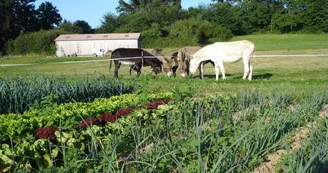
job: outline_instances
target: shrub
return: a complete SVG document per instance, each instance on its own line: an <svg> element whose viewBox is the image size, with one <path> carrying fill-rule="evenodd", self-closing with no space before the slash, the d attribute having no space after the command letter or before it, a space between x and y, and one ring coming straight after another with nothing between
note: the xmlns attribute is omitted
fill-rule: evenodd
<svg viewBox="0 0 328 173"><path fill-rule="evenodd" d="M218 41L225 41L230 39L233 37L232 30L213 24L206 20L203 20L201 16L197 16L199 17L177 21L168 27L161 28L159 24L153 24L151 28L143 33L143 47L173 47L188 46L203 45L211 43Z"/></svg>
<svg viewBox="0 0 328 173"><path fill-rule="evenodd" d="M55 54L56 48L54 41L55 39L58 35L66 33L66 31L58 30L52 30L46 31L42 30L37 32L32 33L22 34L15 39L7 42L5 47L6 51L9 55L16 55L35 54L39 54L50 55Z"/></svg>

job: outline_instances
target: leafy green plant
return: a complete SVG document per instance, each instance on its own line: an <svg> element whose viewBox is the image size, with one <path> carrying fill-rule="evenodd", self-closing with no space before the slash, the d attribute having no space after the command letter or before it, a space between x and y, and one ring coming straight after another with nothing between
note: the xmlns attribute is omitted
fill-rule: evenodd
<svg viewBox="0 0 328 173"><path fill-rule="evenodd" d="M178 93L140 94L127 94L106 99L97 99L91 103L72 103L60 105L51 115L59 115L55 117L42 115L35 110L34 114L23 115L19 117L31 117L25 119L26 125L33 124L26 131L32 131L37 127L45 127L46 122L50 121L60 125L55 134L56 140L45 140L49 149L41 152L30 146L39 146L34 143L33 135L27 133L28 138L20 137L21 141L4 141L8 146L12 146L13 151L29 152L23 160L15 153L4 155L12 160L23 164L32 163L39 163L39 167L31 165L34 169L43 170L50 167L53 171L63 171L82 170L112 172L168 172L172 171L183 172L234 172L251 171L264 160L267 154L276 150L284 140L287 135L305 122L314 120L318 112L327 101L327 93L320 91L315 91L301 100L287 92L273 92L263 94L256 90L247 90L237 93L212 95L204 97L189 97L179 99ZM297 165L289 170L321 170L325 159L325 145L326 133L313 133L311 139L315 146L320 146L318 150L311 148L308 144L302 152L302 158L295 154L284 161L282 165ZM99 124L93 119L101 119L102 115L122 115L114 121L109 121L105 124ZM20 169L15 163L11 164L5 158L7 167ZM76 127L81 121L85 122L85 128ZM319 132L324 131L327 125L321 124ZM42 164L46 159L50 157L51 164ZM169 98L175 98L170 101L162 101ZM38 121L32 117L38 114ZM33 156L37 159L31 160L27 159ZM42 153L36 157L34 152ZM5 147L0 149L6 151ZM318 164L313 167L314 162ZM306 153L310 151L310 156ZM8 131L7 134L13 133ZM8 128L4 127L0 130Z"/></svg>
<svg viewBox="0 0 328 173"><path fill-rule="evenodd" d="M0 114L13 113L22 113L31 107L40 107L51 104L59 104L71 102L88 102L92 101L96 98L107 98L111 96L127 93L132 93L136 86L132 84L127 84L113 78L96 76L94 77L87 77L80 79L73 80L69 78L52 77L44 76L19 76L13 79L9 77L4 78L0 78Z"/></svg>

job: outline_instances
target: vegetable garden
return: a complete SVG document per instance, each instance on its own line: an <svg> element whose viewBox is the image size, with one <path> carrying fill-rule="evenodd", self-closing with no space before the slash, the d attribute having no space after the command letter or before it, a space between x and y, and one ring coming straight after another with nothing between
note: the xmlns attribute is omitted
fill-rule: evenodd
<svg viewBox="0 0 328 173"><path fill-rule="evenodd" d="M151 94L142 93L136 94L124 94L107 98L97 98L90 102L53 103L36 109L30 109L21 114L12 113L0 116L1 143L0 154L0 167L3 172L85 172L150 172L251 172L265 160L267 154L281 148L287 148L291 142L289 136L297 131L297 128L309 122L313 122L318 119L320 111L328 101L328 92L314 89L310 92L302 93L302 97L295 97L288 89L263 93L256 90L250 90L233 93L217 94L201 97L193 97L191 92L182 94L177 91ZM275 169L282 171L311 172L319 172L325 169L327 145L327 121L323 120L315 125L309 133L309 138L301 149L285 156Z"/></svg>

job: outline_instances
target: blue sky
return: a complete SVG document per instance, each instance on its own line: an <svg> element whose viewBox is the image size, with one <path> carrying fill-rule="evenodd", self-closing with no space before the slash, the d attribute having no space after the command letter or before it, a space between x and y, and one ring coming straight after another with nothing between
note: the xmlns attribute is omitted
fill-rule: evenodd
<svg viewBox="0 0 328 173"><path fill-rule="evenodd" d="M36 0L35 4L36 8L43 2L47 1L52 3L59 11L63 19L73 22L77 20L83 20L89 23L89 25L93 28L99 27L101 25L101 21L104 14L109 13L116 13L115 9L118 5L118 0L92 0L94 1L86 0ZM208 4L212 2L211 0L181 0L182 8L187 9L190 7L196 7L200 4ZM124 0L127 2L130 0Z"/></svg>

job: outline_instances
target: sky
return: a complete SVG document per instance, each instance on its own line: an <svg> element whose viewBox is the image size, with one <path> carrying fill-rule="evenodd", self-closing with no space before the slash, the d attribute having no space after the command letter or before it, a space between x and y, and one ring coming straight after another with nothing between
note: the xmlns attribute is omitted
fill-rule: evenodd
<svg viewBox="0 0 328 173"><path fill-rule="evenodd" d="M88 0L35 0L35 7L38 8L41 3L46 1L51 2L53 6L55 6L59 10L59 14L63 17L62 18L75 23L76 20L83 20L87 22L92 28L96 28L101 25L101 21L103 16L108 13L112 13L117 14L116 9L115 9L118 5L118 0L92 0L94 1ZM213 0L181 0L182 6L183 9L187 9L190 7L196 7L201 4L204 5L210 4ZM124 1L129 2L129 0Z"/></svg>

